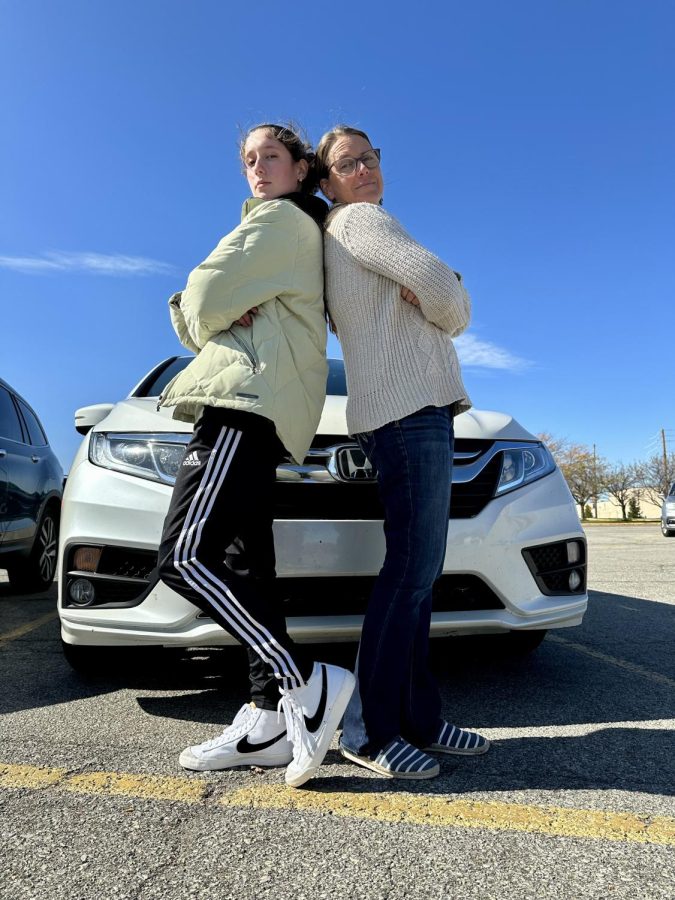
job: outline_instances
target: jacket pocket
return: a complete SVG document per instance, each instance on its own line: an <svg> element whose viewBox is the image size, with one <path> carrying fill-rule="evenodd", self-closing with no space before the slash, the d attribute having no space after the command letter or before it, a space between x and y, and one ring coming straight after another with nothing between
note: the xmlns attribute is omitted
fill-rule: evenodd
<svg viewBox="0 0 675 900"><path fill-rule="evenodd" d="M260 374L261 371L258 357L253 347L250 347L232 331L230 331L231 336L235 342L247 358L248 361L252 369L254 374Z"/></svg>

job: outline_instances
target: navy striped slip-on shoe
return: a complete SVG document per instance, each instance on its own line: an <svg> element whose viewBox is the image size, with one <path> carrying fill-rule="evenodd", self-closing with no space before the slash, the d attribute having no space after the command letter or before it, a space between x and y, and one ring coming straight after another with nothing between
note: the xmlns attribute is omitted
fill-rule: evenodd
<svg viewBox="0 0 675 900"><path fill-rule="evenodd" d="M441 752L449 754L466 755L479 755L486 752L490 746L490 741L478 733L464 730L447 722L443 721L440 727L438 736L435 742L424 748L428 752Z"/></svg>
<svg viewBox="0 0 675 900"><path fill-rule="evenodd" d="M347 759L357 764L370 769L386 777L404 779L428 779L437 776L440 770L438 763L421 750L415 747L400 737L396 737L382 749L374 759L364 756L360 756L340 744L340 752Z"/></svg>

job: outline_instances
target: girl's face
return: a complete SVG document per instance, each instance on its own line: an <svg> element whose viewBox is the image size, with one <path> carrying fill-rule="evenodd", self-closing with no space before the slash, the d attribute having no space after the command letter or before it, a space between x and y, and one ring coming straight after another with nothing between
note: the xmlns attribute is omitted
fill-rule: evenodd
<svg viewBox="0 0 675 900"><path fill-rule="evenodd" d="M253 196L259 198L270 200L299 190L301 182L307 175L308 165L306 160L295 161L286 146L263 129L259 129L249 134L244 145L243 160L247 179Z"/></svg>
<svg viewBox="0 0 675 900"><path fill-rule="evenodd" d="M373 149L368 141L359 135L341 135L334 143L330 152L328 177L321 180L321 190L332 202L341 203L368 202L378 204L382 199L384 187L381 170L378 163L375 168L369 169L362 160L362 156ZM357 160L355 171L347 175L340 174L338 163L345 158Z"/></svg>

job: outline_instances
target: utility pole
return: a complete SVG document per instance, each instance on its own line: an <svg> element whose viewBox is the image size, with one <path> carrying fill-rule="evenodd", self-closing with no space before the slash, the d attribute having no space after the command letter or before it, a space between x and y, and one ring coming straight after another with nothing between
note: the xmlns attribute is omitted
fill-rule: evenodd
<svg viewBox="0 0 675 900"><path fill-rule="evenodd" d="M598 515L597 477L597 463L596 446L594 442L593 446L593 450L594 492L594 516L597 521Z"/></svg>
<svg viewBox="0 0 675 900"><path fill-rule="evenodd" d="M668 490L668 464L666 440L665 433L665 429L661 428L663 456L663 463L664 467L663 474L663 486L664 496L667 496Z"/></svg>

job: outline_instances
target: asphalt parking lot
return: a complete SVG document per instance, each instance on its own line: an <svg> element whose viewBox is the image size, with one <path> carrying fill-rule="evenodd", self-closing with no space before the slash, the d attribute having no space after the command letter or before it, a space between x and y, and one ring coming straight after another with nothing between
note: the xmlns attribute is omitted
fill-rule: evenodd
<svg viewBox="0 0 675 900"><path fill-rule="evenodd" d="M443 759L440 778L413 786L387 781L350 765L331 749L321 775L300 792L284 787L282 770L187 774L177 764L181 748L216 734L240 707L246 686L235 650L192 651L158 660L156 670L82 681L62 658L55 612L55 589L43 596L14 597L0 572L0 845L2 898L163 900L397 898L673 898L675 880L675 656L673 652L675 541L662 538L657 525L588 527L591 603L583 627L551 633L536 653L521 659L503 658L487 645L449 641L435 647L434 663L442 684L446 718L489 735L494 745L485 757ZM332 647L323 658L348 659L354 648Z"/></svg>

